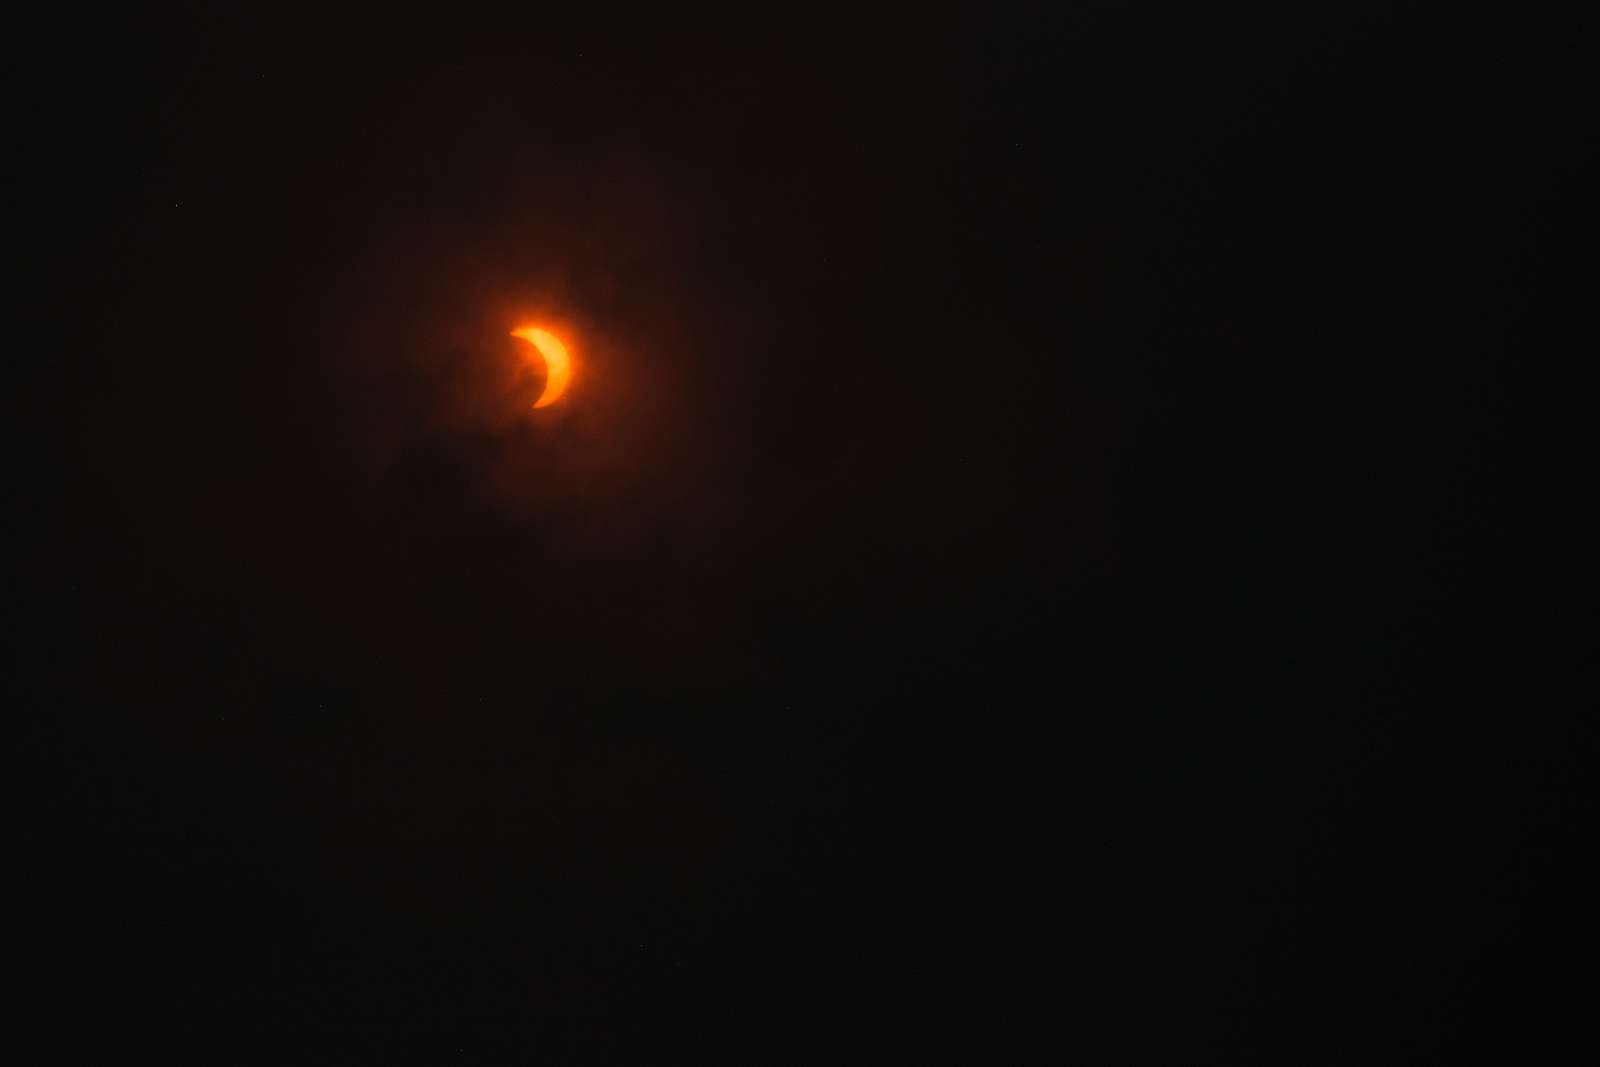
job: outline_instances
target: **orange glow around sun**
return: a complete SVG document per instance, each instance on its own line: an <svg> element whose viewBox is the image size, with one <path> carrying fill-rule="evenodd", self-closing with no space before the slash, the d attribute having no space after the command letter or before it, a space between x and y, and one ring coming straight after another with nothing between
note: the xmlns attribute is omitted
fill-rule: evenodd
<svg viewBox="0 0 1600 1067"><path fill-rule="evenodd" d="M543 391L532 407L541 408L555 403L566 392L571 376L571 362L569 353L562 341L546 330L536 327L523 327L512 331L511 335L530 342L542 357L546 370L546 381Z"/></svg>

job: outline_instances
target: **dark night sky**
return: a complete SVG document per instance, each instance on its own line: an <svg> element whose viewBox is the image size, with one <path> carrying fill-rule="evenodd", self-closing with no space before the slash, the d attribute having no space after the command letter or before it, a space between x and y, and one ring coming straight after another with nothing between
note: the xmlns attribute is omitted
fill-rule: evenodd
<svg viewBox="0 0 1600 1067"><path fill-rule="evenodd" d="M1408 1063L1535 1059L1581 1033L1579 991L1558 976L1577 951L1577 710L1558 668L1578 653L1548 603L1575 584L1567 500L1579 495L1569 367L1593 352L1591 26L1522 6L1474 16L1405 4L1171 5L1101 2L1006 13L751 15L737 21L592 10L232 16L186 10L13 26L7 187L26 341L13 348L14 537L9 684L23 757L12 858L25 1011L62 1063L101 1045L184 1063ZM556 322L573 341L579 376L562 404L531 412L509 328Z"/></svg>

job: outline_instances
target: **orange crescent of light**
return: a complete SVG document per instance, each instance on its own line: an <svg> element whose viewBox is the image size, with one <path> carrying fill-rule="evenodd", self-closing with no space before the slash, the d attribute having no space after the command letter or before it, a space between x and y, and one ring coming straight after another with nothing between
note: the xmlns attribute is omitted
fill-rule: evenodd
<svg viewBox="0 0 1600 1067"><path fill-rule="evenodd" d="M526 327L513 330L511 335L529 341L539 352L545 362L547 375L544 389L533 407L538 408L549 406L558 400L567 389L571 375L571 361L567 348L557 337L542 328Z"/></svg>

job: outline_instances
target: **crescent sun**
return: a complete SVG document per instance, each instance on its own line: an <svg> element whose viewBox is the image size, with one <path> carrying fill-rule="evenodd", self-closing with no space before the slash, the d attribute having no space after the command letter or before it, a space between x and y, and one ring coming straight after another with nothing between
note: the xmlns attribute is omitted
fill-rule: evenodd
<svg viewBox="0 0 1600 1067"><path fill-rule="evenodd" d="M532 407L541 409L554 403L566 392L571 376L571 360L566 346L554 335L543 329L535 327L524 327L512 331L511 335L530 342L540 354L546 366L546 381L543 391Z"/></svg>

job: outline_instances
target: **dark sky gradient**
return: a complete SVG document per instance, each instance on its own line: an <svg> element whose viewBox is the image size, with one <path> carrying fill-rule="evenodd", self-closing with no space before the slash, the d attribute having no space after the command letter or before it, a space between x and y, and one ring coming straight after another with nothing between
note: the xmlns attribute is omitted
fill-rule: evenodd
<svg viewBox="0 0 1600 1067"><path fill-rule="evenodd" d="M1531 9L1470 16L1396 4L1164 5L1105 2L1027 12L650 18L597 10L224 16L177 10L85 26L18 24L10 194L28 273L10 423L19 429L10 681L24 758L14 880L30 1017L66 1063L103 1044L180 1063L1408 1063L1538 1059L1581 1033L1579 992L1557 976L1577 947L1578 709L1557 668L1578 652L1547 606L1568 585L1577 444L1565 374L1593 350L1591 26ZM554 322L573 343L578 376L563 403L533 413L511 326Z"/></svg>

